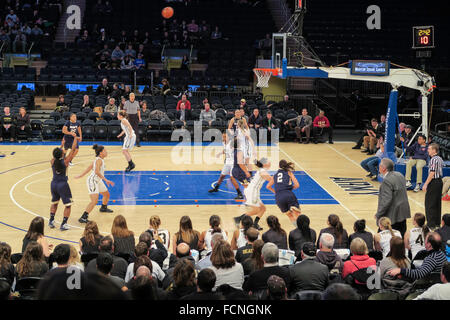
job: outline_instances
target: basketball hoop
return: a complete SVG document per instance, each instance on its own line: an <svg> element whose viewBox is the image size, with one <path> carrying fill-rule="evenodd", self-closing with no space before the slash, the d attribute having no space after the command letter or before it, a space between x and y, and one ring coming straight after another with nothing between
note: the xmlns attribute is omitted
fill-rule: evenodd
<svg viewBox="0 0 450 320"><path fill-rule="evenodd" d="M258 87L269 87L269 82L270 78L272 75L276 76L280 73L278 69L260 68L253 69L258 81L256 85Z"/></svg>

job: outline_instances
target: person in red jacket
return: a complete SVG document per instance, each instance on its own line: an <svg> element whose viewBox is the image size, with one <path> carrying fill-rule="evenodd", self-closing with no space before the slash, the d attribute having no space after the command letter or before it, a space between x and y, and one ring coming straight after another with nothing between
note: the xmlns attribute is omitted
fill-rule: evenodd
<svg viewBox="0 0 450 320"><path fill-rule="evenodd" d="M368 250L366 242L362 238L356 237L358 238L353 239L350 245L350 250L352 254L349 260L345 262L342 272L342 278L345 279L349 275L359 270L371 267L374 270L376 270L376 263L375 259L368 256ZM360 281L356 280L355 276L355 284L366 285Z"/></svg>
<svg viewBox="0 0 450 320"><path fill-rule="evenodd" d="M183 93L181 100L178 101L176 110L179 111L180 111L180 107L181 103L184 103L185 109L185 110L189 110L190 112L191 108L191 104L189 100L187 100L187 96L184 94Z"/></svg>
<svg viewBox="0 0 450 320"><path fill-rule="evenodd" d="M323 110L320 110L319 115L315 117L314 121L313 122L313 127L314 143L318 143L317 137L319 136L323 136L324 133L328 133L329 143L329 144L333 144L332 137L333 139L333 132L332 127L327 117L325 117L324 112Z"/></svg>

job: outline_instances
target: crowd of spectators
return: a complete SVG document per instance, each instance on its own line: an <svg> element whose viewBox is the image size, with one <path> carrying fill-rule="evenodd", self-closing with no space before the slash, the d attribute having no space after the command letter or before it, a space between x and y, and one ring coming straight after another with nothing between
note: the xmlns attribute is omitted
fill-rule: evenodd
<svg viewBox="0 0 450 320"><path fill-rule="evenodd" d="M5 1L0 9L0 43L3 47L3 52L19 52L26 53L32 42L39 43L43 37L52 35L56 29L57 17L49 16L45 13L50 6L58 6L60 14L62 9L62 0L46 0L42 1L22 0L17 1Z"/></svg>
<svg viewBox="0 0 450 320"><path fill-rule="evenodd" d="M268 230L263 233L252 227L254 221L247 215L231 237L222 229L220 216L212 215L209 219L210 228L202 232L196 231L189 216L181 217L178 231L172 237L168 230L161 228L161 219L157 216L150 217L149 226L138 237L128 228L125 217L121 215L115 217L109 234L100 234L97 224L93 221L88 222L77 247L70 244L60 244L55 247L45 237L45 226L43 218L37 217L33 219L25 236L21 253L12 254L10 245L0 242L0 281L3 299L25 298L20 295L26 280L35 277L40 282L37 291L27 297L41 299L98 297L99 292L105 292L104 299L169 300L233 300L254 299L267 300L308 299L303 296L314 294L325 300L344 299L365 299L372 295L389 291L395 293L401 299L408 298L437 300L450 299L450 267L449 246L450 214L443 215L441 228L429 231L424 223L424 214L414 217L415 227L422 223L421 229L423 242L418 249L416 240L412 249L410 238L415 229L408 230L404 239L391 227L389 219L380 222L380 231L374 235L367 231L364 220L357 220L354 225L353 233L349 235L337 215L329 215L328 226L317 232L309 227L309 218L305 215L300 215L297 220L297 227L288 234L283 229L275 216L267 217ZM79 289L67 288L63 283L73 273L74 267L78 270L83 286ZM369 277L379 268L380 286L375 288L369 287ZM293 259L284 259L287 252ZM335 291L343 291L340 296Z"/></svg>

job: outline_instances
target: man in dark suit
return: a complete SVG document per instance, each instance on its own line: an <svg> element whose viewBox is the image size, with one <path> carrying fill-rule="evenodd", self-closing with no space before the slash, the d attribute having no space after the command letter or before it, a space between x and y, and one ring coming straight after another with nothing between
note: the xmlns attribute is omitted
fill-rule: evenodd
<svg viewBox="0 0 450 320"><path fill-rule="evenodd" d="M291 125L290 122L293 123L294 120L295 122L295 130L297 138L299 143L302 143L302 135L306 135L306 139L305 143L308 144L310 139L310 135L313 121L312 122L312 117L308 115L308 112L306 108L302 108L302 114L295 118L289 119L284 122L285 125Z"/></svg>
<svg viewBox="0 0 450 320"><path fill-rule="evenodd" d="M102 84L98 87L96 91L96 95L103 95L108 96L112 91L112 89L110 87L106 78L105 77L102 81Z"/></svg>
<svg viewBox="0 0 450 320"><path fill-rule="evenodd" d="M262 127L267 130L267 142L271 142L272 132L279 131L279 126L278 122L273 116L272 112L270 110L266 113L266 117L263 119L262 123Z"/></svg>
<svg viewBox="0 0 450 320"><path fill-rule="evenodd" d="M406 230L406 219L411 217L406 187L406 182L405 178L401 173L394 171L394 165L393 161L387 158L381 160L379 167L379 172L384 178L379 190L378 207L375 217L377 221L382 217L388 217L392 223L392 229L399 230L403 237Z"/></svg>

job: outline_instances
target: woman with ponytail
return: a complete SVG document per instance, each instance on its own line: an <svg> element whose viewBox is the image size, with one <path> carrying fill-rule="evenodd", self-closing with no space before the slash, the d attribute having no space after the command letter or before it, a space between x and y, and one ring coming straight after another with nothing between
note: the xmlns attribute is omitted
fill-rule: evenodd
<svg viewBox="0 0 450 320"><path fill-rule="evenodd" d="M212 247L211 243L212 237L215 233L221 233L223 237L223 240L227 241L228 239L228 233L220 228L221 221L220 217L217 215L212 215L209 220L210 229L206 230L208 231L203 231L200 236L200 244L204 244L206 252L208 253L208 252L212 251Z"/></svg>
<svg viewBox="0 0 450 320"><path fill-rule="evenodd" d="M392 225L390 219L386 217L379 218L378 225L380 230L381 231L374 235L375 250L383 252L383 257L386 257L390 251L390 241L392 237L396 236L402 238L401 233L397 230L392 229Z"/></svg>
<svg viewBox="0 0 450 320"><path fill-rule="evenodd" d="M296 221L297 228L293 230L289 233L289 249L295 251L295 255L296 257L300 256L301 251L304 243L309 242L316 243L317 238L316 237L316 231L310 228L310 221L309 217L303 214L298 217Z"/></svg>
<svg viewBox="0 0 450 320"><path fill-rule="evenodd" d="M104 146L95 144L93 147L96 157L94 161L82 174L78 175L75 179L81 178L89 172L91 172L87 180L87 186L90 198L90 202L87 206L84 213L79 219L79 223L85 223L89 222L88 217L91 211L93 210L97 203L99 198L99 194L101 194L103 198L102 201L102 205L99 211L102 212L112 213L113 211L107 207L110 196L109 192L105 184L105 182L107 186L114 186L114 182L107 179L104 175L105 166L104 161L108 154Z"/></svg>
<svg viewBox="0 0 450 320"><path fill-rule="evenodd" d="M262 239L265 243L270 242L271 242L277 245L279 249L288 249L287 242L287 235L284 229L282 229L278 219L275 215L270 215L267 219L267 223L269 227L269 230L262 235Z"/></svg>
<svg viewBox="0 0 450 320"><path fill-rule="evenodd" d="M282 159L279 163L279 169L271 179L268 184L266 188L275 194L275 199L278 206L282 213L287 215L293 225L296 226L296 219L301 213L300 207L297 198L292 190L299 188L299 183L293 173L294 169L293 164Z"/></svg>
<svg viewBox="0 0 450 320"><path fill-rule="evenodd" d="M75 157L79 139L79 137L74 137L70 152L67 156L65 156L62 148L55 148L52 153L53 157L51 161L51 166L53 173L53 177L51 183L51 192L52 196L51 203L49 225L50 228L55 228L54 218L57 210L59 201L62 200L63 204L65 207L63 220L60 226L60 231L70 230L67 223L71 213L72 197L67 175L67 168L69 164L73 159Z"/></svg>
<svg viewBox="0 0 450 320"><path fill-rule="evenodd" d="M426 216L422 213L415 213L413 221L414 228L405 233L404 242L406 250L407 248L411 255L411 260L413 260L416 255L419 251L425 250L425 239L430 230L426 224Z"/></svg>
<svg viewBox="0 0 450 320"><path fill-rule="evenodd" d="M271 176L267 172L271 165L270 161L266 158L262 158L256 162L257 171L246 189L244 189L244 193L246 200L245 204L250 210L245 214L234 218L236 225L239 225L240 220L246 215L251 216L257 215L256 216L253 227L260 231L262 229L259 225L259 220L264 214L266 210L265 206L261 200L260 195L260 191L264 183L271 180Z"/></svg>
<svg viewBox="0 0 450 320"><path fill-rule="evenodd" d="M15 270L14 266L11 262L11 248L8 244L4 242L0 242L0 278L2 278L6 279L10 286L13 284L15 275Z"/></svg>
<svg viewBox="0 0 450 320"><path fill-rule="evenodd" d="M343 227L343 225L338 216L334 214L330 214L327 219L328 227L320 231L317 242L317 246L319 249L319 243L322 233L328 233L334 235L335 241L333 248L336 249L349 249L349 239L347 231Z"/></svg>

